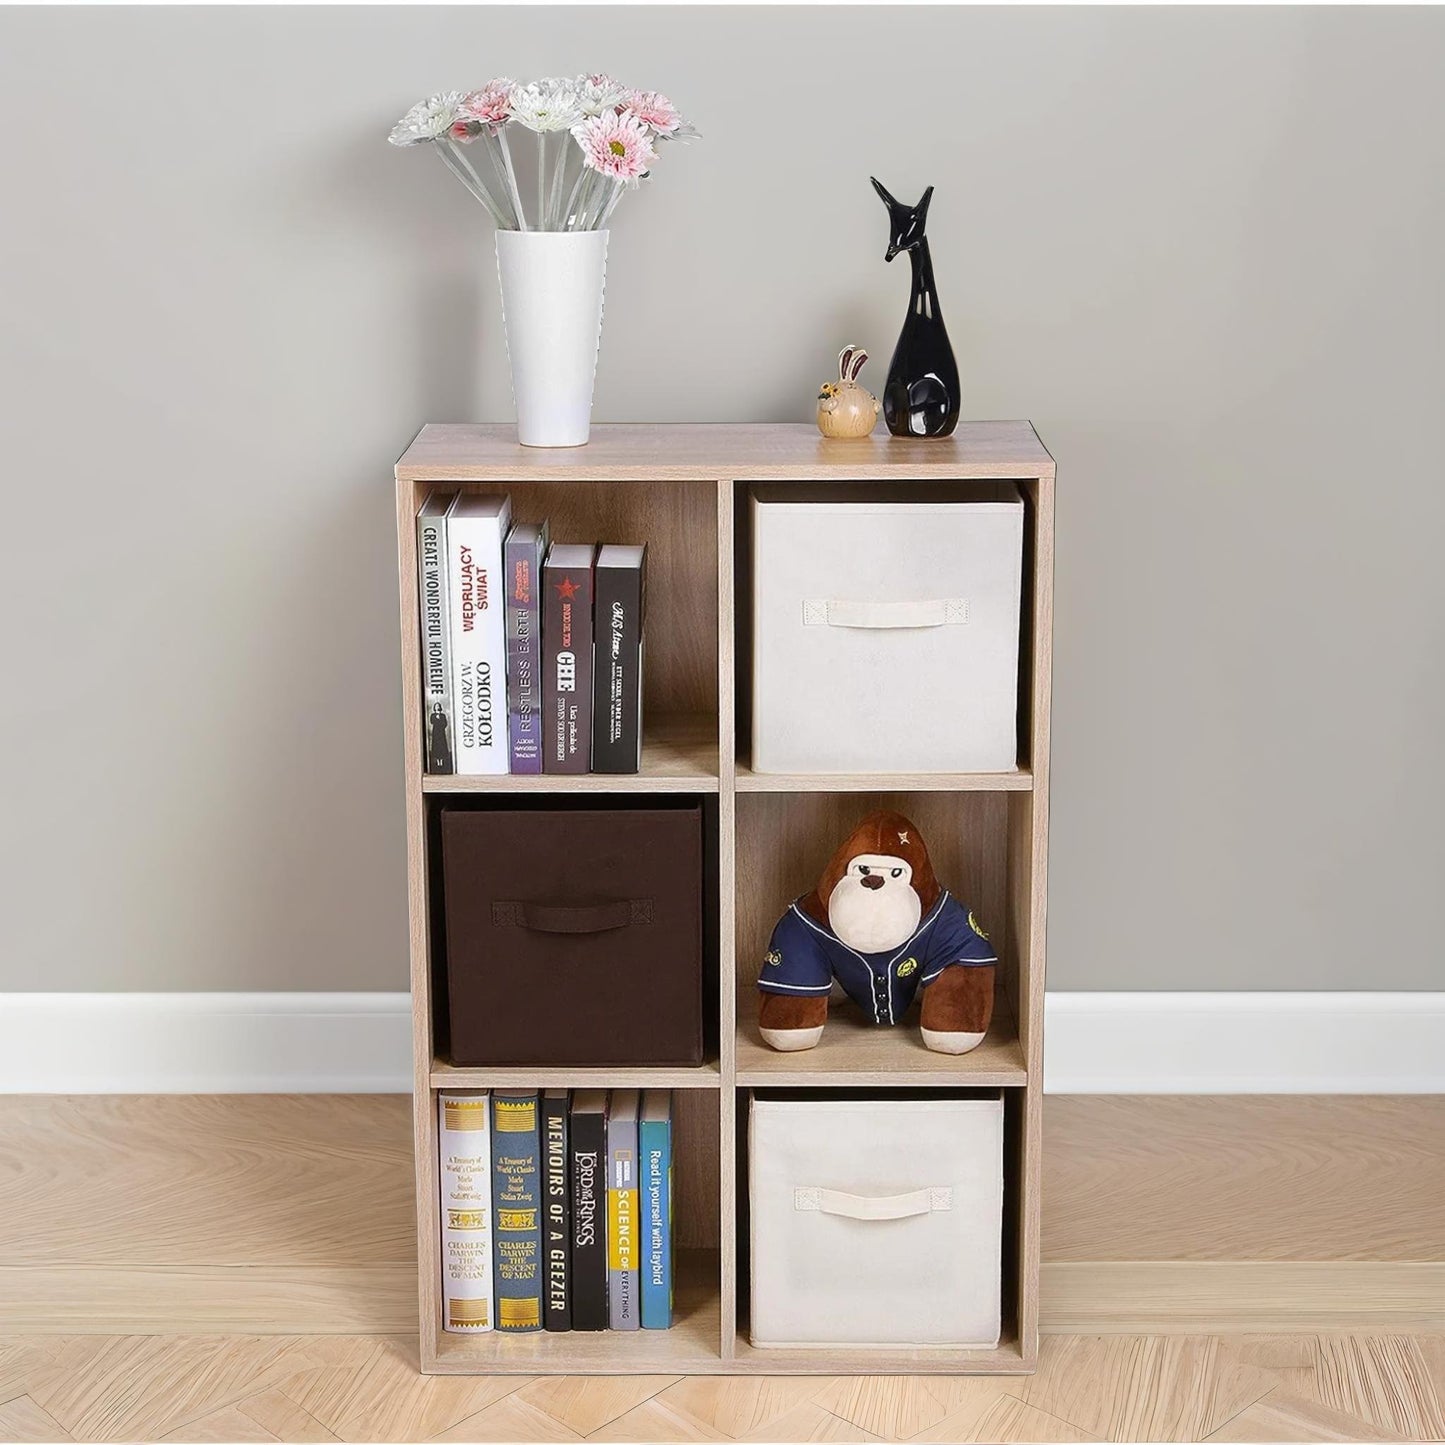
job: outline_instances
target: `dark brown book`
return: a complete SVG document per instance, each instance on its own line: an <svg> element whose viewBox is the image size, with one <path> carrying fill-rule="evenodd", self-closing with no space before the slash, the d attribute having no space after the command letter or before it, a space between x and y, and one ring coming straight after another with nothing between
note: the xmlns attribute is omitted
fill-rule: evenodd
<svg viewBox="0 0 1445 1445"><path fill-rule="evenodd" d="M638 773L640 766L642 727L642 684L646 545L605 545L600 549L595 567L594 650L594 696L592 734L592 771L600 773Z"/></svg>
<svg viewBox="0 0 1445 1445"><path fill-rule="evenodd" d="M587 805L580 799L565 808L523 803L478 809L459 803L444 806L441 817L446 963L452 1060L459 1065L595 1065L698 1064L702 1057L702 941L703 840L701 808L695 803L667 801L643 808Z"/></svg>
<svg viewBox="0 0 1445 1445"><path fill-rule="evenodd" d="M593 618L595 546L557 543L549 549L543 576L543 646L545 677L544 773L585 773L589 771L593 690Z"/></svg>

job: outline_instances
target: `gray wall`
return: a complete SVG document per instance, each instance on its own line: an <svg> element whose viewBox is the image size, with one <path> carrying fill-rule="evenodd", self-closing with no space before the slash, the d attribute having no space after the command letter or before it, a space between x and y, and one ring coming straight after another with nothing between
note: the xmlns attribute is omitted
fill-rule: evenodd
<svg viewBox="0 0 1445 1445"><path fill-rule="evenodd" d="M598 419L803 420L840 343L866 342L878 384L905 305L906 272L883 267L884 213L866 183L871 170L903 197L938 184L929 230L971 417L1031 416L1060 462L1051 981L1058 988L1428 988L1440 986L1445 491L1438 437L1445 359L1441 256L1445 254L1445 11L1422 9L507 10L448 8L0 11L0 222L5 270L0 416L5 464L0 989L403 988L403 851L390 462L424 420L506 419L509 409L490 237L481 212L431 157L385 146L390 121L419 94L487 78L604 67L672 93L707 133L624 204L613 232Z"/></svg>

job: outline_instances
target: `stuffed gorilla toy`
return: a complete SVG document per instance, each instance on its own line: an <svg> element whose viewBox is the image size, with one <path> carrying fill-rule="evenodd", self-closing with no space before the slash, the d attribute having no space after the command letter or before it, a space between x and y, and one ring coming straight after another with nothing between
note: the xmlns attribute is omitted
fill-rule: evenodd
<svg viewBox="0 0 1445 1445"><path fill-rule="evenodd" d="M985 1038L992 1012L996 954L970 911L938 885L920 832L905 816L878 811L863 819L834 854L813 892L793 902L775 927L758 980L761 1036L776 1050L793 1051L814 1047L821 1039L835 980L875 1025L900 1023L920 988L923 995L921 1022L924 1045L941 1053L960 1054L975 1048Z"/></svg>

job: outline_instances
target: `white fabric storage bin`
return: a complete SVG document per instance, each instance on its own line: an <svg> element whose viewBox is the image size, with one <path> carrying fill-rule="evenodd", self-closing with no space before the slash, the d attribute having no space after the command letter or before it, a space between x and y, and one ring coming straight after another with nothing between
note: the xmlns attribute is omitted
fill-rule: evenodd
<svg viewBox="0 0 1445 1445"><path fill-rule="evenodd" d="M1017 768L1018 667L1024 509L1013 483L893 484L840 500L837 485L756 486L752 493L753 581L753 771L798 773L1007 771Z"/></svg>
<svg viewBox="0 0 1445 1445"><path fill-rule="evenodd" d="M850 1345L995 1347L1000 1335L1003 1166L1003 1103L997 1096L951 1100L752 1100L750 1116L751 1343L758 1348Z"/></svg>

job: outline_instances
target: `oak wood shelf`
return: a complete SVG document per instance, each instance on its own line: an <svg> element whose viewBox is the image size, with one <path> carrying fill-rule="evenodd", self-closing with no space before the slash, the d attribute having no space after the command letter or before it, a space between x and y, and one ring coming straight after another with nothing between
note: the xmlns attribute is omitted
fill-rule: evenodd
<svg viewBox="0 0 1445 1445"><path fill-rule="evenodd" d="M719 1263L717 1251L689 1250L678 1253L675 1263L674 1325L668 1330L504 1334L497 1331L474 1335L441 1334L433 1372L469 1374L496 1373L716 1373L721 1365Z"/></svg>
<svg viewBox="0 0 1445 1445"><path fill-rule="evenodd" d="M764 1043L759 1033L752 998L738 1025L735 1049L736 1085L741 1088L942 1087L965 1089L1023 1087L1029 1082L1026 1057L1004 999L983 1042L968 1053L950 1058L925 1048L914 1021L886 1030L872 1026L852 1003L833 1004L822 1041L814 1048L794 1053L778 1052Z"/></svg>
<svg viewBox="0 0 1445 1445"><path fill-rule="evenodd" d="M960 773L944 774L871 772L867 773L831 774L755 773L740 760L735 766L735 787L737 792L856 792L905 791L1028 792L1034 787L1031 769L1021 768L1007 772Z"/></svg>
<svg viewBox="0 0 1445 1445"><path fill-rule="evenodd" d="M721 1087L721 1071L717 1060L694 1066L509 1066L505 1065L480 1067L460 1066L439 1058L433 1061L429 1085L434 1089L546 1088L620 1088L717 1089Z"/></svg>
<svg viewBox="0 0 1445 1445"><path fill-rule="evenodd" d="M811 425L597 425L586 448L523 449L510 426L425 426L395 467L406 777L421 1368L438 1374L658 1374L1017 1373L1031 1371L1037 1357L1042 1056L1054 463L1028 421L962 423L949 440L825 441ZM962 480L1016 480L1026 507L1019 769L981 774L755 774L749 766L750 562L746 494L753 481ZM704 1001L718 1055L697 1068L456 1067L446 1058L445 1001L431 939L434 811L458 796L701 794L716 840L716 996ZM737 1194L750 1088L1001 1088L1006 1103L1005 1336L996 1350L756 1349L747 1339L745 1202ZM641 772L632 776L430 777L423 773L414 514L436 485L482 493L510 492L517 520L551 519L554 538L649 543L649 611ZM668 1087L674 1091L677 1321L671 1331L462 1336L441 1331L435 1091L445 1088ZM877 1030L838 1007L815 1051L781 1055L764 1046L756 1028L756 968L772 924L789 900L806 889L853 819L873 806L905 810L928 836L937 872L988 921L1000 958L997 1018L981 1047L956 1059L926 1051L913 1025Z"/></svg>

